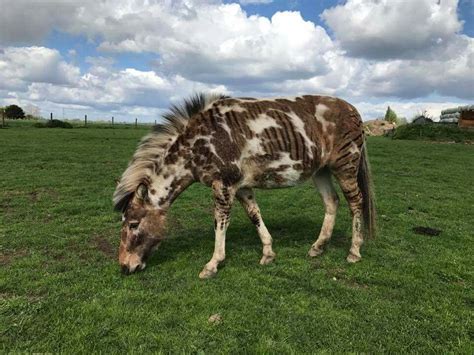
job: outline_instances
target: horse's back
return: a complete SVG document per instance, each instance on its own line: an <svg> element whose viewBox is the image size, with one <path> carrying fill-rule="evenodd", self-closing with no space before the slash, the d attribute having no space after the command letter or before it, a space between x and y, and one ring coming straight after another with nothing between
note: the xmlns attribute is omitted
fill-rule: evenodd
<svg viewBox="0 0 474 355"><path fill-rule="evenodd" d="M337 152L344 140L351 139L363 133L360 117L355 108L343 100L331 97L306 95L301 97L289 98L263 99L234 98L224 99L214 102L210 108L200 116L200 134L206 133L210 135L211 149L227 170L232 164L232 170L239 169L243 185L268 188L292 186L306 179L321 167L329 164L337 158Z"/></svg>

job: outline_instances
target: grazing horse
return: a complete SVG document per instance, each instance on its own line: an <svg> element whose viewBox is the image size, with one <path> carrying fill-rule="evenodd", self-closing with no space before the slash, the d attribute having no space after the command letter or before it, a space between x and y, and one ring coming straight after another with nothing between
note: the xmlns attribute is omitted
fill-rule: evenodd
<svg viewBox="0 0 474 355"><path fill-rule="evenodd" d="M225 237L233 201L237 198L256 227L263 246L262 264L269 264L275 257L272 247L272 238L263 221L252 188L290 188L312 177L325 205L325 216L319 236L308 252L311 257L320 255L326 242L331 238L339 200L332 182L332 175L337 180L352 212L352 242L347 260L352 263L361 260L360 248L363 242L363 230L368 238L375 234L375 210L362 123L359 113L352 105L338 98L307 95L291 98L260 99L217 96L199 94L170 109L163 117L165 124L156 126L153 132L142 140L116 188L113 199L116 209L123 213L119 259L123 273L128 274L144 268L146 260L163 239L166 214L174 200L191 184L198 181L212 188L215 206L214 212L215 246L213 255L200 274L200 278L209 278L216 274L218 266L225 258Z"/></svg>

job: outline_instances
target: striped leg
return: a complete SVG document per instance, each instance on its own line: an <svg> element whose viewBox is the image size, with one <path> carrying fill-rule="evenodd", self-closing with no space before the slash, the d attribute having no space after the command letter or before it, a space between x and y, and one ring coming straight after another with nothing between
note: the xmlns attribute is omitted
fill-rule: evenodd
<svg viewBox="0 0 474 355"><path fill-rule="evenodd" d="M330 240L334 228L339 199L332 183L331 173L326 168L322 171L316 173L313 177L313 181L320 194L325 206L325 215L322 227L318 238L311 248L308 253L309 256L314 257L322 254L324 245Z"/></svg>
<svg viewBox="0 0 474 355"><path fill-rule="evenodd" d="M271 263L274 259L276 255L272 249L272 238L266 227L264 223L252 189L248 188L243 188L238 191L236 195L239 200L246 211L248 216L257 229L258 233L263 245L263 255L260 261L260 265L265 265Z"/></svg>
<svg viewBox="0 0 474 355"><path fill-rule="evenodd" d="M215 221L214 219L215 233L215 246L213 255L210 261L205 266L199 275L201 279L211 278L216 275L218 266L225 258L225 243L226 231L230 221L230 212L235 193L232 187L225 186L221 181L215 181L212 185L215 206L214 213Z"/></svg>
<svg viewBox="0 0 474 355"><path fill-rule="evenodd" d="M338 181L348 203L353 217L352 228L352 242L347 261L351 263L357 262L361 259L360 248L363 243L362 226L362 207L363 203L362 194L359 188L357 178L357 170L356 168L340 173L334 172Z"/></svg>

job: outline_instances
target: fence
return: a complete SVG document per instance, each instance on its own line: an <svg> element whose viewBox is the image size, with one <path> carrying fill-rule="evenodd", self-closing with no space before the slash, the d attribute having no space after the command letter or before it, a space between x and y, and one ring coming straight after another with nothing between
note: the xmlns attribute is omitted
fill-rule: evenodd
<svg viewBox="0 0 474 355"><path fill-rule="evenodd" d="M110 121L102 121L100 120L96 121L92 121L88 120L88 115L85 113L82 126L85 127L93 126L98 128L101 127L107 127L114 128L116 125L121 126L132 126L136 128L140 126L144 126L157 125L157 120L154 120L154 123L150 122L146 122L140 123L136 117L132 123L123 121L121 122L116 122L114 116L112 116ZM79 119L71 119L73 120L66 119L66 121L72 124L76 127L80 127L82 124L78 123L82 121ZM54 117L52 111L50 114L50 120L53 121ZM2 121L4 123L4 116Z"/></svg>

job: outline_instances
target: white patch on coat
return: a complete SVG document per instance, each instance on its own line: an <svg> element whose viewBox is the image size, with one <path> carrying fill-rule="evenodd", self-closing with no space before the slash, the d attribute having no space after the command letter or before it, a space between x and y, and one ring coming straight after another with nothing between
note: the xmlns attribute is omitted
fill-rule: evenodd
<svg viewBox="0 0 474 355"><path fill-rule="evenodd" d="M184 166L186 162L183 157L179 157L176 163L172 165L164 165L160 174L156 175L153 180L151 184L150 189L154 189L156 191L155 194L148 194L149 199L153 205L157 206L160 199L167 197L170 191L171 185L175 179L179 180L191 174L190 170L186 169ZM164 178L165 174L168 177Z"/></svg>
<svg viewBox="0 0 474 355"><path fill-rule="evenodd" d="M358 148L356 143L355 142L351 142L351 146L349 150L350 153L353 154L359 154L360 152L359 148Z"/></svg>
<svg viewBox="0 0 474 355"><path fill-rule="evenodd" d="M265 114L259 114L256 119L247 121L247 124L251 131L252 131L256 134L260 134L262 132L266 129L273 127L277 128L281 128L281 126L277 123L275 119Z"/></svg>
<svg viewBox="0 0 474 355"><path fill-rule="evenodd" d="M325 114L329 109L326 105L322 104L317 104L315 108L315 117L322 125L323 132L324 131L326 131L329 125L334 125L334 123L326 120L324 117Z"/></svg>
<svg viewBox="0 0 474 355"><path fill-rule="evenodd" d="M168 191L172 183L176 177L175 173L170 173L166 172L168 175L166 179L163 176L163 174L156 175L152 182L151 187L157 192L154 194L147 194L153 206L157 206L161 198L168 196L169 191Z"/></svg>
<svg viewBox="0 0 474 355"><path fill-rule="evenodd" d="M311 141L306 133L304 123L300 117L293 112L285 113L285 114L292 119L292 122L295 129L297 133L299 133L303 138L305 143L306 149L306 150L308 152L308 156L311 160L313 158L313 154L312 149L314 147L314 143Z"/></svg>
<svg viewBox="0 0 474 355"><path fill-rule="evenodd" d="M285 185L290 186L298 184L300 180L302 172L294 169L292 165L298 164L302 164L302 160L294 160L290 158L290 153L286 152L282 152L278 160L272 161L268 166L268 168L276 169L284 165L289 165L289 167L279 172L277 174L285 180Z"/></svg>
<svg viewBox="0 0 474 355"><path fill-rule="evenodd" d="M241 106L237 104L232 104L234 105L218 106L218 108L221 115L222 113L222 115L228 112L232 111L241 113L246 111L246 109Z"/></svg>
<svg viewBox="0 0 474 355"><path fill-rule="evenodd" d="M265 152L261 144L262 143L260 139L256 137L254 137L251 139L246 141L246 144L243 150L241 155L241 159L243 159L256 156L257 155L261 155L265 154Z"/></svg>
<svg viewBox="0 0 474 355"><path fill-rule="evenodd" d="M219 123L226 132L228 133L230 141L232 141L233 140L230 128L227 123L223 121L224 122L219 122Z"/></svg>
<svg viewBox="0 0 474 355"><path fill-rule="evenodd" d="M329 109L326 105L322 104L318 104L315 108L315 117L317 121L321 123L322 127L322 132L323 134L327 131L330 126L335 126L335 123L327 120L324 117L325 114ZM321 158L324 163L326 158L331 152L333 147L325 147L322 144L321 149Z"/></svg>

